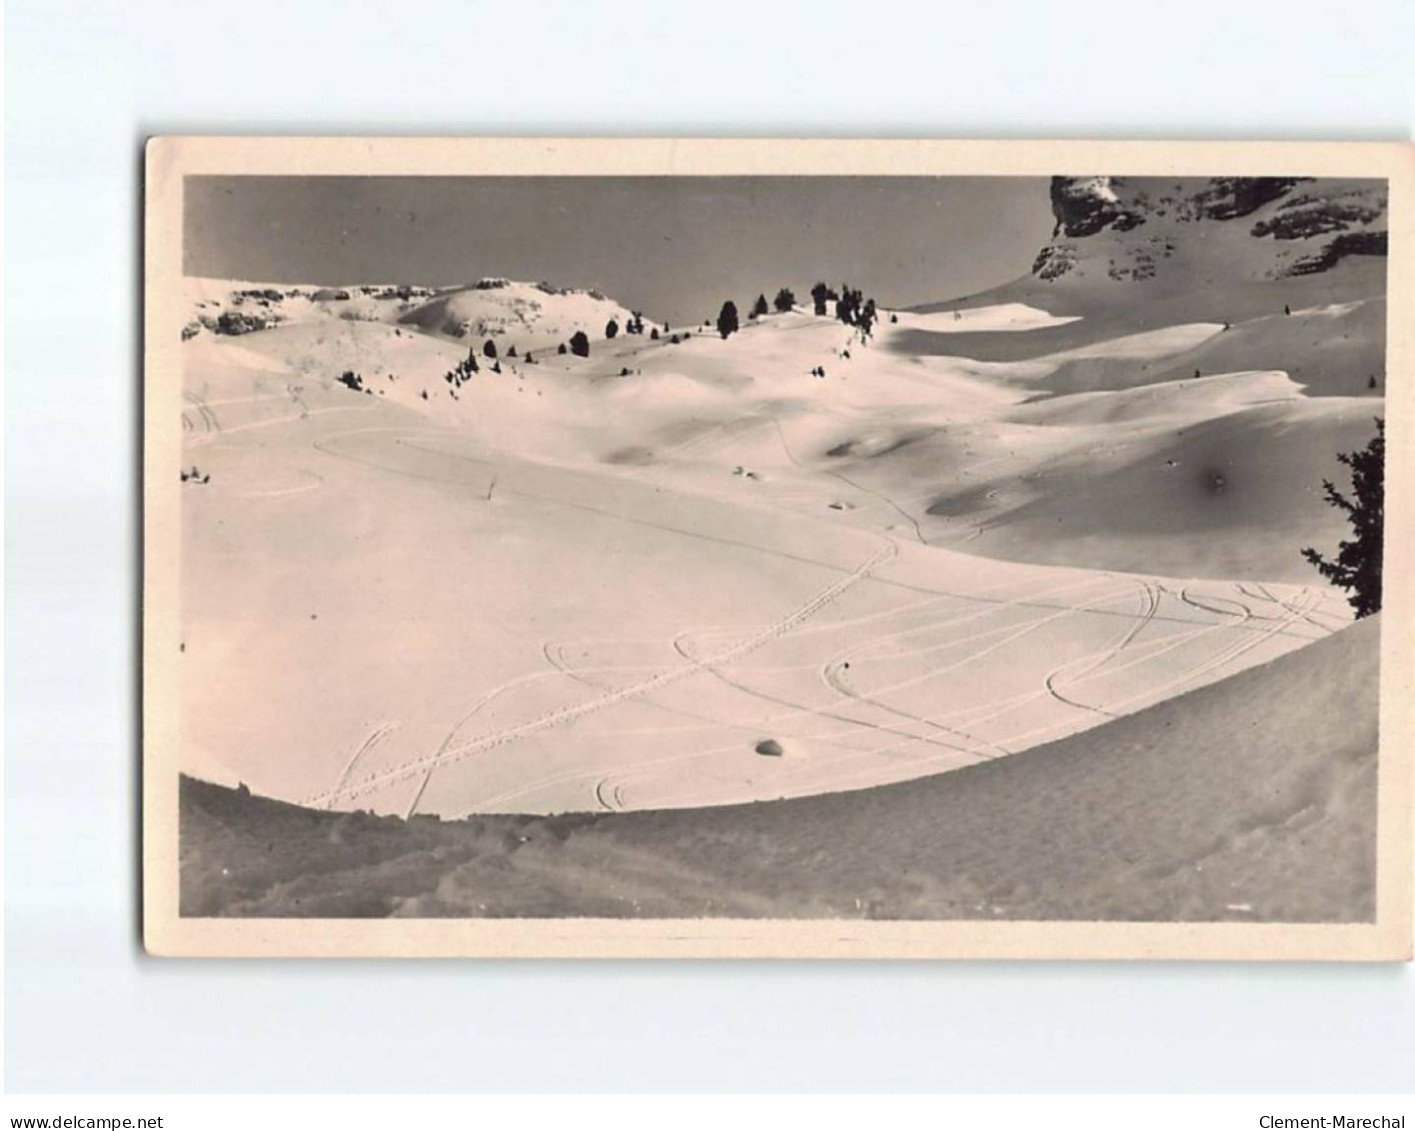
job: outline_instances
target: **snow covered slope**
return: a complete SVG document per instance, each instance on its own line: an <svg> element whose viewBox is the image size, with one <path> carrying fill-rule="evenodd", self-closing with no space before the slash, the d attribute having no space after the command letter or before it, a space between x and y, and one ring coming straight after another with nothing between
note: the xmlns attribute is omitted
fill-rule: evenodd
<svg viewBox="0 0 1415 1131"><path fill-rule="evenodd" d="M1340 524L1316 494L1380 403L1368 398L1313 398L1258 356L1227 374L1037 398L1064 366L1159 363L1229 333L1213 322L1118 328L1059 350L1042 339L1087 323L1034 304L974 304L940 331L902 312L873 335L798 310L755 320L725 340L713 333L595 336L587 358L539 347L608 305L589 295L548 295L537 312L517 305L514 285L427 295L241 295L209 286L197 310L281 313L260 328L189 335L184 349L184 765L191 774L318 807L420 813L690 807L833 792L990 762L1131 713L1323 638L1349 620L1348 609L1300 562L1300 546L1333 542ZM957 343L1039 341L1021 361L906 349L918 333ZM460 338L446 327L473 314L487 320ZM493 365L478 341L483 332L503 345Z"/></svg>
<svg viewBox="0 0 1415 1131"><path fill-rule="evenodd" d="M1367 396L1384 387L1384 347L1387 196L1385 181L1296 178L1162 178L1058 177L1053 179L1054 236L1039 252L1030 275L969 299L919 308L928 313L1019 303L1074 320L1027 335L941 338L922 329L898 344L906 353L942 353L995 361L1016 361L1069 350L1138 331L1201 323L1230 328L1231 337L1171 353L1167 364L1118 370L1112 365L1082 380L1092 388L1169 379L1181 371L1224 372L1236 368L1283 367L1313 396ZM1076 391L1077 376L1063 374L1054 391ZM1261 349L1273 359L1265 364L1251 355Z"/></svg>
<svg viewBox="0 0 1415 1131"><path fill-rule="evenodd" d="M187 781L182 794L183 913L199 915L430 916L759 917L1361 922L1374 915L1378 651L1379 623L1367 621L1289 656L1087 732L1020 755L898 785L757 805L602 815L476 817L462 823L318 813Z"/></svg>

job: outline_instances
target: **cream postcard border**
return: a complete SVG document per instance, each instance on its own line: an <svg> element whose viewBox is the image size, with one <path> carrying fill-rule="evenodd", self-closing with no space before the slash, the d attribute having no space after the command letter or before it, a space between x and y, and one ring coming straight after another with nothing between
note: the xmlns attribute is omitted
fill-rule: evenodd
<svg viewBox="0 0 1415 1131"><path fill-rule="evenodd" d="M519 957L1410 960L1412 952L1412 741L1415 737L1415 532L1415 385L1415 146L1391 143L1335 143L698 139L159 137L147 142L145 264L143 695L143 937L150 954L177 956ZM192 174L259 175L624 176L791 175L1048 175L1096 172L1117 175L1316 175L1389 179L1386 549L1381 665L1376 922L1352 925L1110 922L909 922L769 920L691 920L193 919L178 915L178 741L180 361L183 177Z"/></svg>

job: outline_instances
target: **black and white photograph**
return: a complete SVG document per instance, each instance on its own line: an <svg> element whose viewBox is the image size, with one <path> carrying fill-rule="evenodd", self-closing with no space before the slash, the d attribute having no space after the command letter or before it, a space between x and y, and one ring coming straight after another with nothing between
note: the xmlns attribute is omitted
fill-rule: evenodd
<svg viewBox="0 0 1415 1131"><path fill-rule="evenodd" d="M813 4L428 0L419 4L5 0L0 185L4 566L0 1126L155 1131L453 1126L489 1131L943 1128L972 1131L1407 1131L1415 1116L1415 7L1409 3Z"/></svg>
<svg viewBox="0 0 1415 1131"><path fill-rule="evenodd" d="M929 954L932 925L959 926L949 954L1029 945L1007 925L1070 930L1075 953L1132 953L1115 929L1148 924L1259 928L1258 954L1346 945L1358 956L1399 956L1410 812L1396 746L1381 743L1385 453L1391 260L1393 177L1410 190L1408 148L1228 149L1209 166L1111 147L1042 164L1026 142L931 173L847 142L824 151L846 171L743 172L709 146L714 171L656 172L652 146L629 174L596 172L583 158L643 150L544 147L518 165L514 143L481 143L449 171L391 150L375 172L276 172L291 146L237 172L238 144L161 139L150 150L148 248L148 618L148 766L148 885L170 885L172 919L209 945L238 947L249 924L300 952L397 947L398 931L363 934L366 921L487 924L513 953L588 922L599 937L667 922L751 954L775 923L806 953L843 936ZM1366 929L1334 945L1295 932L1323 924Z"/></svg>

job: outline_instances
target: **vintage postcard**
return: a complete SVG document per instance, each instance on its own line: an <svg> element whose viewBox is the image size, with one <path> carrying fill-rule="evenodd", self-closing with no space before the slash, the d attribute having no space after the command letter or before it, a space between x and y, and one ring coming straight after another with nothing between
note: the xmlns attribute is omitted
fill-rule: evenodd
<svg viewBox="0 0 1415 1131"><path fill-rule="evenodd" d="M1409 959L1412 881L1412 364L1415 360L1415 149L1407 145L725 140L158 138L148 143L145 324L144 927L148 949L161 955Z"/></svg>

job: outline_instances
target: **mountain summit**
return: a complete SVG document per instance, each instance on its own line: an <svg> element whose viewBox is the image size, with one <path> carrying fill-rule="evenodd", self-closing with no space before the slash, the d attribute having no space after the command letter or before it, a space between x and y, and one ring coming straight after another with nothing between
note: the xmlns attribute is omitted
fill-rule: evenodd
<svg viewBox="0 0 1415 1131"><path fill-rule="evenodd" d="M1000 287L968 297L915 308L920 314L977 309L1013 302L1040 309L1059 320L1053 327L1024 335L909 334L896 340L900 350L967 357L983 362L1017 362L1079 350L1094 356L1098 344L1124 336L1208 324L1224 333L1170 357L1168 365L1133 365L1124 359L1084 365L1085 373L1064 375L1050 386L1056 392L1125 387L1213 373L1260 369L1284 370L1311 396L1378 396L1385 385L1387 186L1385 180L1314 178L1057 176L1049 185L1055 228L1026 275Z"/></svg>
<svg viewBox="0 0 1415 1131"><path fill-rule="evenodd" d="M1032 274L1047 281L1101 274L1113 281L1149 281L1182 264L1189 254L1220 246L1228 263L1233 244L1247 245L1242 256L1248 277L1275 279L1323 273L1351 256L1385 256L1387 243L1387 189L1382 181L1233 177L1190 179L1055 176L1049 193L1056 222L1051 242L1039 252Z"/></svg>

